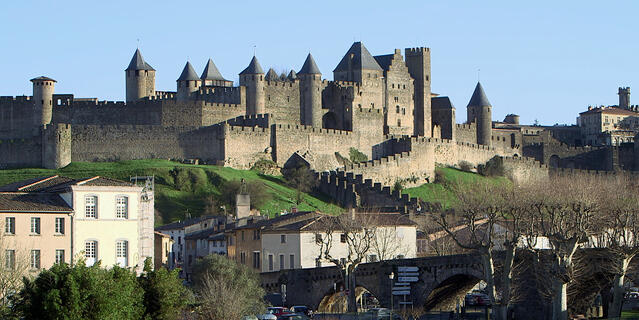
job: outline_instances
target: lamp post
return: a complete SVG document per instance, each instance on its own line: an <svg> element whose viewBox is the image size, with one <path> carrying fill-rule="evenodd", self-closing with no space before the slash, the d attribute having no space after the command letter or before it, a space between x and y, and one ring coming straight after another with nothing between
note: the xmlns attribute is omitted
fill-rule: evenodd
<svg viewBox="0 0 639 320"><path fill-rule="evenodd" d="M391 304L389 320L392 320L393 302L393 290L392 292L393 286L394 272L391 271L391 272L388 277L389 277L390 282L391 286L390 295Z"/></svg>

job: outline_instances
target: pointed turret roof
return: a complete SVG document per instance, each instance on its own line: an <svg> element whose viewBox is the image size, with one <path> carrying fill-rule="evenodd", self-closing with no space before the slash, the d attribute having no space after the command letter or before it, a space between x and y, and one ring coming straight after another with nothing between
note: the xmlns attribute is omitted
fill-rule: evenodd
<svg viewBox="0 0 639 320"><path fill-rule="evenodd" d="M299 74L321 74L321 72L317 66L311 54L309 53L302 67L298 73Z"/></svg>
<svg viewBox="0 0 639 320"><path fill-rule="evenodd" d="M265 80L271 81L275 81L280 80L280 79L277 73L273 68L270 68L267 73L265 77Z"/></svg>
<svg viewBox="0 0 639 320"><path fill-rule="evenodd" d="M289 81L290 80L292 81L296 79L297 79L297 75L295 71L293 70L291 70L288 75L287 77Z"/></svg>
<svg viewBox="0 0 639 320"><path fill-rule="evenodd" d="M200 80L194 69L188 60L180 76L177 80L178 81L183 81Z"/></svg>
<svg viewBox="0 0 639 320"><path fill-rule="evenodd" d="M144 70L155 71L143 58L139 49L136 49L136 50L130 62L130 63L125 71L134 70Z"/></svg>
<svg viewBox="0 0 639 320"><path fill-rule="evenodd" d="M349 71L349 60L353 70L360 70L364 69L369 70L377 70L382 71L381 67L366 48L361 42L355 42L349 49L335 69L334 72Z"/></svg>
<svg viewBox="0 0 639 320"><path fill-rule="evenodd" d="M254 55L248 67L241 72L240 75L247 74L263 74L264 72L257 59Z"/></svg>
<svg viewBox="0 0 639 320"><path fill-rule="evenodd" d="M203 80L216 80L227 81L221 74L212 60L213 59L209 59L202 74L200 78Z"/></svg>
<svg viewBox="0 0 639 320"><path fill-rule="evenodd" d="M491 105L486 96L482 86L481 85L479 81L476 86L472 96L468 104L469 108L471 106L491 106Z"/></svg>

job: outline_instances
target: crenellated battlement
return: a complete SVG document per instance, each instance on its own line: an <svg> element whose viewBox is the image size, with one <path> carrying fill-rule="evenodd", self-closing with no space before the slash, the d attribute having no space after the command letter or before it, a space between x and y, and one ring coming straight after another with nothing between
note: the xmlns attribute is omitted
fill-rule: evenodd
<svg viewBox="0 0 639 320"><path fill-rule="evenodd" d="M0 104L3 102L10 102L8 101L15 102L31 102L32 100L32 96L0 96Z"/></svg>
<svg viewBox="0 0 639 320"><path fill-rule="evenodd" d="M290 87L288 88L298 87L300 81L297 79L293 81L287 80L279 80L273 81L269 80L265 81L265 86L274 87Z"/></svg>
<svg viewBox="0 0 639 320"><path fill-rule="evenodd" d="M254 126L250 127L244 126L233 126L229 125L227 126L228 130L228 133L233 134L270 134L270 130L269 128L265 128Z"/></svg>
<svg viewBox="0 0 639 320"><path fill-rule="evenodd" d="M407 56L421 54L425 52L430 52L430 48L426 47L415 47L413 48L406 48L405 53Z"/></svg>
<svg viewBox="0 0 639 320"><path fill-rule="evenodd" d="M475 130L475 127L477 127L473 124L456 124L456 129L461 130Z"/></svg>
<svg viewBox="0 0 639 320"><path fill-rule="evenodd" d="M326 129L303 125L279 124L275 125L276 130L281 131L293 131L298 132L315 133L319 134L340 135L351 135L353 132L349 131L334 129Z"/></svg>

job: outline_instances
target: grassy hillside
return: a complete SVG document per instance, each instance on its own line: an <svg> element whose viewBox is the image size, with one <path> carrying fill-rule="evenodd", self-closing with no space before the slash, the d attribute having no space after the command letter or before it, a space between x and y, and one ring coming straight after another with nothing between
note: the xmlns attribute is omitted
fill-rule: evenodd
<svg viewBox="0 0 639 320"><path fill-rule="evenodd" d="M155 175L155 181L156 209L160 212L161 218L158 224L167 223L184 218L187 213L193 216L201 215L205 210L207 199L220 194L220 187L224 181L244 179L248 181L255 180L261 181L273 198L259 208L263 214L274 215L295 206L296 191L286 186L280 176L263 175L256 171L248 170L240 170L224 167L204 165L191 165L163 160L134 160L127 161L104 163L73 163L66 167L58 170L42 169L20 169L0 170L0 185L35 177L57 174L74 178L79 178L97 175L129 181L130 176L143 175ZM329 213L337 213L343 210L339 207L330 203L329 199L320 196L306 194L302 203L298 206L299 210L318 210Z"/></svg>
<svg viewBox="0 0 639 320"><path fill-rule="evenodd" d="M412 197L416 197L428 202L440 202L444 204L454 204L457 200L453 192L452 187L453 183L459 183L463 185L467 185L479 182L486 182L499 184L511 182L506 177L487 177L474 173L466 172L452 168L440 167L436 169L439 177L435 183L421 185L417 187L404 189L402 193L408 194Z"/></svg>

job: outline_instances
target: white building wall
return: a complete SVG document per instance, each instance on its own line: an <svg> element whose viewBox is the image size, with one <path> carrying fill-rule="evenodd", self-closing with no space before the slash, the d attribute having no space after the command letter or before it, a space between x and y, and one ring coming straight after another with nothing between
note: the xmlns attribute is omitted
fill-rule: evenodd
<svg viewBox="0 0 639 320"><path fill-rule="evenodd" d="M284 269L302 268L300 261L301 250L300 249L301 242L300 237L300 233L280 233L278 234L262 233L261 237L262 243L261 262L262 260L261 268L263 272L277 271L281 270L279 256L284 254ZM273 256L273 269L270 268L269 259L270 254ZM290 257L292 254L294 258L294 265L290 266ZM281 243L281 237L283 234L286 238L285 243Z"/></svg>

